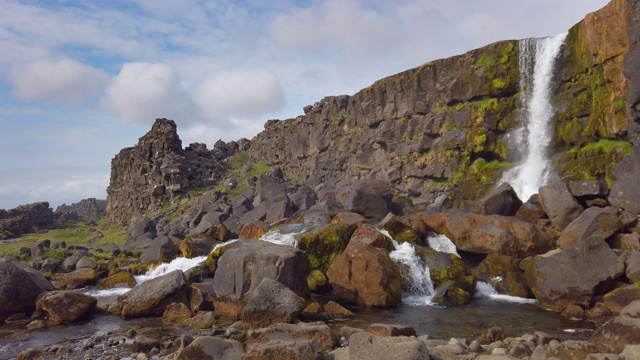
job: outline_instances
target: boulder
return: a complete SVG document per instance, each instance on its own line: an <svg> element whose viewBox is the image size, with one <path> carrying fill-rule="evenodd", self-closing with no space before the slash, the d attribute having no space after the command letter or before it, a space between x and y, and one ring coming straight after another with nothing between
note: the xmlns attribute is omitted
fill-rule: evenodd
<svg viewBox="0 0 640 360"><path fill-rule="evenodd" d="M375 323L369 325L365 331L369 333L378 336L384 337L407 336L416 336L416 332L414 328L408 326L393 324L389 324Z"/></svg>
<svg viewBox="0 0 640 360"><path fill-rule="evenodd" d="M517 218L537 225L539 221L544 218L548 218L540 203L539 199L538 194L533 194L527 201L522 204L514 216Z"/></svg>
<svg viewBox="0 0 640 360"><path fill-rule="evenodd" d="M304 298L309 297L309 290L307 282L308 261L304 252L289 246L275 244L263 241L247 240L240 240L228 246L226 250L217 261L217 268L213 279L214 304L217 312L228 315L235 316L239 315L246 300L246 295L263 281L265 277L279 282Z"/></svg>
<svg viewBox="0 0 640 360"><path fill-rule="evenodd" d="M477 206L479 214L486 215L491 215L514 216L522 204L522 202L515 191L509 183L503 183L493 189L486 195L478 201Z"/></svg>
<svg viewBox="0 0 640 360"><path fill-rule="evenodd" d="M336 193L336 200L342 204L345 210L355 212L360 214L367 218L383 219L389 212L388 206L391 199L391 194L389 185L382 181L371 179L363 179L352 182L344 182L338 185L338 189Z"/></svg>
<svg viewBox="0 0 640 360"><path fill-rule="evenodd" d="M122 309L121 316L124 318L134 318L152 316L161 316L167 306L173 303L181 303L188 304L187 290L188 284L185 278L184 273L180 270L176 270L167 274L147 281L138 285L128 292L120 296L118 299Z"/></svg>
<svg viewBox="0 0 640 360"><path fill-rule="evenodd" d="M630 285L618 288L604 295L603 300L604 304L609 311L616 315L620 314L623 308L630 304L632 302L640 299L640 287L633 285Z"/></svg>
<svg viewBox="0 0 640 360"><path fill-rule="evenodd" d="M265 277L248 295L248 300L242 311L242 321L253 328L258 327L263 327L275 323L291 323L297 318L304 307L304 301L297 294L280 283L274 280Z"/></svg>
<svg viewBox="0 0 640 360"><path fill-rule="evenodd" d="M609 188L607 182L603 180L581 180L579 181L571 181L568 183L568 187L571 194L578 198L605 197L608 195Z"/></svg>
<svg viewBox="0 0 640 360"><path fill-rule="evenodd" d="M116 287L125 287L132 288L136 285L136 281L134 275L129 272L124 271L120 271L111 275L106 278L99 281L96 286L101 289L108 289Z"/></svg>
<svg viewBox="0 0 640 360"><path fill-rule="evenodd" d="M361 224L352 235L349 242L358 242L366 244L375 247L384 249L391 250L393 246L389 238L383 234L378 230L372 226L367 224Z"/></svg>
<svg viewBox="0 0 640 360"><path fill-rule="evenodd" d="M341 212L336 214L330 223L337 225L347 227L353 232L355 230L361 225L367 223L367 219L363 216L357 213L353 212Z"/></svg>
<svg viewBox="0 0 640 360"><path fill-rule="evenodd" d="M408 226L398 217L391 213L388 213L380 223L379 227L387 231L396 242L401 243L408 242L415 245L423 246L423 239L421 238Z"/></svg>
<svg viewBox="0 0 640 360"><path fill-rule="evenodd" d="M570 223L566 227L562 232L557 242L558 246L563 249L569 248L584 240L587 237L596 237L600 239L606 239L621 230L622 224L618 217L611 209L605 208L590 207L582 213Z"/></svg>
<svg viewBox="0 0 640 360"><path fill-rule="evenodd" d="M175 324L192 317L193 314L188 306L183 303L172 303L166 307L162 315L162 322L169 324Z"/></svg>
<svg viewBox="0 0 640 360"><path fill-rule="evenodd" d="M97 299L91 296L71 291L52 291L47 293L38 300L36 304L36 309L41 312L46 313L49 318L57 324L70 323L75 321L90 313L97 306Z"/></svg>
<svg viewBox="0 0 640 360"><path fill-rule="evenodd" d="M178 326L194 330L197 329L211 329L217 322L216 317L212 311L200 311L194 316L190 318L184 320L179 323Z"/></svg>
<svg viewBox="0 0 640 360"><path fill-rule="evenodd" d="M332 219L339 213L344 212L343 205L334 200L326 200L315 204L305 211L300 213L296 213L293 217L298 219L300 222L309 223L331 223Z"/></svg>
<svg viewBox="0 0 640 360"><path fill-rule="evenodd" d="M454 254L442 253L437 253L433 254L421 254L429 268L430 276L435 286L439 286L448 282L452 281L447 290L450 305L463 305L468 302L475 291L476 285L476 280L471 268L459 257ZM442 257L448 257L448 259L442 259Z"/></svg>
<svg viewBox="0 0 640 360"><path fill-rule="evenodd" d="M247 351L242 360L260 360L267 359L290 360L322 360L325 358L323 354L322 347L314 340L300 340L294 341L275 340L265 343L256 343L249 346Z"/></svg>
<svg viewBox="0 0 640 360"><path fill-rule="evenodd" d="M608 199L611 205L619 207L636 215L640 215L640 189L637 185L640 174L640 148L637 144L633 146L633 151L622 159L622 160L612 168L612 174L616 179L612 184Z"/></svg>
<svg viewBox="0 0 640 360"><path fill-rule="evenodd" d="M243 224L239 234L239 238L244 239L259 239L268 232L270 227L269 224L259 221L252 222Z"/></svg>
<svg viewBox="0 0 640 360"><path fill-rule="evenodd" d="M30 274L16 266L10 261L0 259L0 305L0 319L3 319L14 313L27 312L31 312L35 307L37 297L42 293L46 291L38 282L34 280Z"/></svg>
<svg viewBox="0 0 640 360"><path fill-rule="evenodd" d="M633 251L627 257L625 261L626 269L626 275L629 280L634 283L640 281L640 251Z"/></svg>
<svg viewBox="0 0 640 360"><path fill-rule="evenodd" d="M37 242L33 245L32 245L30 249L31 249L30 253L32 258L35 258L39 256L43 255L45 250L50 248L51 241L49 239L45 239Z"/></svg>
<svg viewBox="0 0 640 360"><path fill-rule="evenodd" d="M314 191L310 187L306 185L301 185L297 191L289 196L291 201L295 207L296 211L305 211L312 207L316 202L316 196Z"/></svg>
<svg viewBox="0 0 640 360"><path fill-rule="evenodd" d="M144 264L158 264L171 262L172 260L181 255L181 251L168 236L160 236L153 240L151 244L140 256L140 262Z"/></svg>
<svg viewBox="0 0 640 360"><path fill-rule="evenodd" d="M126 237L125 242L122 248L126 250L143 250L149 247L157 236L156 224L151 220L150 220L145 217L131 219L130 229Z"/></svg>
<svg viewBox="0 0 640 360"><path fill-rule="evenodd" d="M94 269L94 270L98 268L98 264L94 261L91 259L87 257L81 257L76 264L76 269L86 269L84 268Z"/></svg>
<svg viewBox="0 0 640 360"><path fill-rule="evenodd" d="M255 343L267 343L274 340L296 341L307 340L314 340L319 343L322 349L328 351L334 348L338 343L338 339L329 326L323 322L313 322L309 323L285 324L284 323L276 324L266 327L252 330L247 339L247 347L251 347Z"/></svg>
<svg viewBox="0 0 640 360"><path fill-rule="evenodd" d="M349 359L354 360L430 360L429 354L425 345L422 341L414 337L398 336L400 337L382 337L373 335L365 332L355 333L349 337Z"/></svg>
<svg viewBox="0 0 640 360"><path fill-rule="evenodd" d="M188 237L180 243L179 249L183 257L191 258L201 256L205 256L209 254L217 244L222 243L212 237L205 235L193 235Z"/></svg>
<svg viewBox="0 0 640 360"><path fill-rule="evenodd" d="M95 269L89 268L82 268L69 273L58 273L52 275L52 280L60 283L61 287L66 288L76 288L88 286L93 285L97 282L98 278L98 274Z"/></svg>
<svg viewBox="0 0 640 360"><path fill-rule="evenodd" d="M554 310L561 311L568 305L577 305L583 308L588 308L594 295L606 290L609 284L624 273L624 265L622 261L603 239L595 237L589 237L579 244L567 249L555 249L544 254L523 260L520 265L525 271L525 280L542 307Z"/></svg>
<svg viewBox="0 0 640 360"><path fill-rule="evenodd" d="M198 336L187 346L179 351L176 355L175 360L205 359L230 360L242 360L245 353L244 346L239 342L235 340L227 340L212 336Z"/></svg>
<svg viewBox="0 0 640 360"><path fill-rule="evenodd" d="M309 261L310 270L319 270L325 273L336 256L340 255L344 250L354 229L346 225L326 224L311 232L299 236L297 240L298 245L297 247L305 252Z"/></svg>
<svg viewBox="0 0 640 360"><path fill-rule="evenodd" d="M557 182L543 186L539 190L539 194L538 198L542 207L554 226L561 231L572 221L578 217L583 210L582 206L578 202L570 192L566 184L562 182Z"/></svg>
<svg viewBox="0 0 640 360"><path fill-rule="evenodd" d="M351 302L367 306L389 307L399 305L401 298L401 280L400 273L396 265L391 259L386 250L374 247L358 242L351 242L342 254L336 257L326 273L333 288L335 297Z"/></svg>
<svg viewBox="0 0 640 360"><path fill-rule="evenodd" d="M619 353L623 351L626 345L640 345L640 299L632 302L622 310L620 315L608 321L595 331L591 339L592 342L599 343L603 343L612 347Z"/></svg>
<svg viewBox="0 0 640 360"><path fill-rule="evenodd" d="M355 318L355 314L341 305L334 301L329 301L324 305L323 310L322 317L327 320L345 320Z"/></svg>
<svg viewBox="0 0 640 360"><path fill-rule="evenodd" d="M524 257L545 252L554 247L555 243L555 232L550 229L514 218L495 215L487 216L468 213L437 213L425 217L425 223L437 232L446 235L456 246L460 250L482 254L502 254L520 257Z"/></svg>

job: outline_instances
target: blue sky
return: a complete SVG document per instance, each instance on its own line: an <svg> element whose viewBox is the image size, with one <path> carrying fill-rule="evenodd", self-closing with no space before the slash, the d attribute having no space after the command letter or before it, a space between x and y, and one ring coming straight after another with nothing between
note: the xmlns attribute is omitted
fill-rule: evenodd
<svg viewBox="0 0 640 360"><path fill-rule="evenodd" d="M454 1L424 0L192 1L183 0L49 1L20 1L0 0L0 175L0 208L6 209L37 201L49 201L52 207L89 197L106 198L111 159L124 147L134 146L158 116L175 119L184 146L197 141L212 146L219 138L227 141L256 136L267 119L287 119L301 114L303 107L329 95L352 94L381 78L438 58L455 55L499 40L549 36L565 31L588 13L605 6L606 0L460 0Z"/></svg>

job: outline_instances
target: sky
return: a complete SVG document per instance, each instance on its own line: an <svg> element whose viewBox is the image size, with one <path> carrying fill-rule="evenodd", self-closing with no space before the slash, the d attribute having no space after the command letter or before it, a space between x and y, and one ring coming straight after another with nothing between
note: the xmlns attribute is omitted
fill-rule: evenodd
<svg viewBox="0 0 640 360"><path fill-rule="evenodd" d="M268 119L289 119L304 113L302 109L330 95L353 94L377 80L436 59L453 56L500 40L550 36L566 31L588 13L607 5L605 0L287 0L270 1L260 0L227 1L185 0L112 0L108 1L38 0L20 1L0 0L0 199L0 209L10 209L22 204L48 200L52 208L91 197L106 199L111 160L122 148L134 146L159 116L175 120L184 146L197 141L211 148L218 139L229 141L256 136Z"/></svg>

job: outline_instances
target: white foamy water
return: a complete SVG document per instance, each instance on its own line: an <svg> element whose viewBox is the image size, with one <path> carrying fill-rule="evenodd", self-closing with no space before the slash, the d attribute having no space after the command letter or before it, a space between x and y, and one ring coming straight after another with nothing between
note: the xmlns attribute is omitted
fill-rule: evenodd
<svg viewBox="0 0 640 360"><path fill-rule="evenodd" d="M519 121L523 127L519 133L514 133L516 144L523 144L524 148L519 149L523 157L522 163L504 174L502 182L508 182L514 189L522 201L526 201L532 195L537 193L539 188L546 184L550 163L547 154L548 145L553 137L550 121L555 113L551 100L551 88L555 63L567 33L563 33L555 36L541 39L529 39L521 40L519 44L520 74L520 88L524 92L521 98L522 104L521 117Z"/></svg>
<svg viewBox="0 0 640 360"><path fill-rule="evenodd" d="M180 270L185 272L194 267L201 265L206 260L207 256L200 256L192 258L179 257L168 263L159 264L156 268L151 269L144 274L134 277L138 285L144 282L169 273L176 270ZM104 297L124 294L130 290L129 288L113 288L115 289L92 290L85 293L85 294L95 297ZM212 251L235 242L238 239L234 239L215 245Z"/></svg>
<svg viewBox="0 0 640 360"><path fill-rule="evenodd" d="M420 305L430 305L433 296L435 292L433 283L430 276L429 268L417 254L413 245L407 242L400 244L385 230L379 229L381 233L390 238L395 248L390 254L391 259L395 262L400 264L408 270L405 275L411 278L407 279L411 284L410 289L404 294L402 301L406 303Z"/></svg>
<svg viewBox="0 0 640 360"><path fill-rule="evenodd" d="M487 298L498 301L508 302L512 303L529 304L537 304L537 300L533 299L523 298L509 295L505 295L497 293L495 289L491 285L487 283L478 281L476 287L476 291L475 296Z"/></svg>
<svg viewBox="0 0 640 360"><path fill-rule="evenodd" d="M457 249L455 245L446 235L442 234L436 234L434 233L427 236L428 245L433 249L439 252L447 253L456 255L457 257L461 256L457 253Z"/></svg>
<svg viewBox="0 0 640 360"><path fill-rule="evenodd" d="M286 245L297 248L297 238L304 234L311 232L325 225L326 224L316 224L297 223L284 226L271 230L262 236L260 239L261 240L277 244Z"/></svg>

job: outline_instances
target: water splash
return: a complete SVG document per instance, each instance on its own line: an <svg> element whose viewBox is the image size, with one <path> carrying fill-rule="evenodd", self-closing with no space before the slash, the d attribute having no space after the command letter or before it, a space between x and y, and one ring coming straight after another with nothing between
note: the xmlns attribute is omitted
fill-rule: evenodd
<svg viewBox="0 0 640 360"><path fill-rule="evenodd" d="M520 89L524 92L521 98L522 108L519 121L523 124L523 128L513 133L513 142L517 144L524 144L524 148L519 149L524 160L522 164L506 172L503 177L502 182L508 182L514 189L521 200L526 201L532 195L537 193L539 188L546 183L549 172L550 162L547 156L547 149L553 136L549 124L555 112L550 100L554 66L567 33L563 33L555 36L541 39L526 39L519 42Z"/></svg>
<svg viewBox="0 0 640 360"><path fill-rule="evenodd" d="M533 299L523 298L509 295L499 294L490 284L483 282L477 281L475 296L480 297L487 298L498 301L514 303L527 304L537 304L537 300Z"/></svg>
<svg viewBox="0 0 640 360"><path fill-rule="evenodd" d="M277 244L286 245L297 248L297 238L304 234L314 231L325 225L323 224L295 223L273 229L263 235L260 239L261 240Z"/></svg>
<svg viewBox="0 0 640 360"><path fill-rule="evenodd" d="M442 234L434 234L436 233L428 235L427 240L429 247L439 252L453 254L460 258L460 256L457 252L457 249L455 245L446 235Z"/></svg>
<svg viewBox="0 0 640 360"><path fill-rule="evenodd" d="M384 235L391 239L395 249L389 254L392 260L406 269L405 276L410 277L405 281L409 284L409 288L403 296L402 302L418 305L431 305L431 300L435 292L434 286L430 276L429 268L416 252L412 244L407 242L400 244L390 235L388 231L381 229L377 229Z"/></svg>

